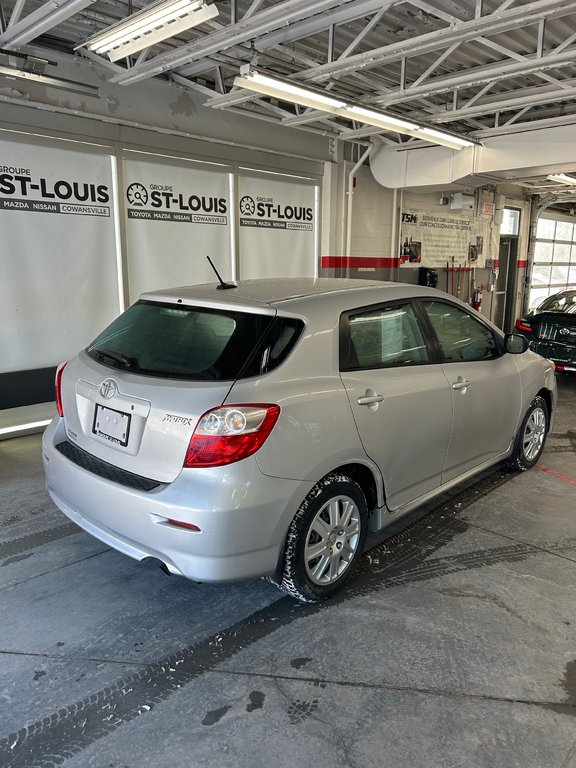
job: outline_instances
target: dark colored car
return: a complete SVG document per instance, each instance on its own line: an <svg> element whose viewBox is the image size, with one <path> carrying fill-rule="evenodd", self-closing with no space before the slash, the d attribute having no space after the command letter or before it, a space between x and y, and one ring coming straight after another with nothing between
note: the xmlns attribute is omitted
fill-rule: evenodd
<svg viewBox="0 0 576 768"><path fill-rule="evenodd" d="M566 372L576 372L576 290L565 290L547 298L536 308L524 317L516 320L516 331L528 338L532 350L555 363L557 371Z"/></svg>

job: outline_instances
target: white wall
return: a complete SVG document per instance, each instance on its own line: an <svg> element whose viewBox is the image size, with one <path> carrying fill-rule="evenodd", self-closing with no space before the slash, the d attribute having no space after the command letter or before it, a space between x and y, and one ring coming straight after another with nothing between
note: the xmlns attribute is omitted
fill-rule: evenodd
<svg viewBox="0 0 576 768"><path fill-rule="evenodd" d="M199 138L213 146L212 154L226 160L224 146L251 148L270 151L288 157L301 157L317 160L329 160L329 139L322 134L294 129L203 106L208 97L177 84L154 78L127 86L115 85L107 81L112 73L101 65L79 57L75 59L50 51L28 49L57 62L57 70L51 70L56 76L98 86L98 96L88 96L48 87L24 80L1 80L0 85L0 123L8 127L13 125L55 130L62 134L74 133L77 137L134 143L138 141L137 128L153 129L153 133L141 137L146 146L159 148L173 146L168 137Z"/></svg>
<svg viewBox="0 0 576 768"><path fill-rule="evenodd" d="M393 215L393 192L379 184L374 178L368 167L364 166L356 174L356 184L353 190L352 206L352 240L351 255L361 257L373 257L380 258L394 256L391 252L391 238Z"/></svg>

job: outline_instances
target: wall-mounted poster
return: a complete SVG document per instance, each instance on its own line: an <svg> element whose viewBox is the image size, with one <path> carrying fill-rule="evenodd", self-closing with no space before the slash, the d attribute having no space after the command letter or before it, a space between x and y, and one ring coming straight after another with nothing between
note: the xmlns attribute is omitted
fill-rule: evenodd
<svg viewBox="0 0 576 768"><path fill-rule="evenodd" d="M68 142L44 144L33 142L2 140L0 144L0 230L2 234L0 253L0 372L33 369L53 366L75 354L118 314L120 307L113 171L113 160L110 154L90 152L84 145Z"/></svg>
<svg viewBox="0 0 576 768"><path fill-rule="evenodd" d="M182 160L181 164L167 163L164 158L131 154L124 161L128 273L130 301L134 301L142 292L172 286L216 282L216 277L206 257L210 257L224 280L231 279L233 271L233 259L231 239L230 172L225 166L217 166L212 170L203 165Z"/></svg>
<svg viewBox="0 0 576 768"><path fill-rule="evenodd" d="M240 277L244 279L274 277L297 277L312 276L316 275L318 252L317 207L317 186L261 176L240 176L239 181L239 231Z"/></svg>
<svg viewBox="0 0 576 768"><path fill-rule="evenodd" d="M484 266L484 242L489 230L489 222L474 217L470 215L452 213L448 214L440 214L421 211L406 211L402 212L401 226L400 267L423 266L434 268L445 267L447 263L463 266Z"/></svg>

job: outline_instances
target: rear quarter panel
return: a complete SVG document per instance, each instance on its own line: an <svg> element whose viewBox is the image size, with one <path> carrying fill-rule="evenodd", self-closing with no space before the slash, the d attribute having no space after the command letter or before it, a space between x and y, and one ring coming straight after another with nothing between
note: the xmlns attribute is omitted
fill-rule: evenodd
<svg viewBox="0 0 576 768"><path fill-rule="evenodd" d="M283 478L315 482L340 465L350 462L360 463L370 467L378 480L380 472L366 455L362 446L338 369L338 332L340 312L334 312L332 324L327 326L322 319L322 311L309 311L305 320L306 326L301 339L288 359L274 371L260 378L240 381L234 385L227 399L228 403L266 402L280 405L281 413L278 421L267 441L256 455L259 466L264 474Z"/></svg>

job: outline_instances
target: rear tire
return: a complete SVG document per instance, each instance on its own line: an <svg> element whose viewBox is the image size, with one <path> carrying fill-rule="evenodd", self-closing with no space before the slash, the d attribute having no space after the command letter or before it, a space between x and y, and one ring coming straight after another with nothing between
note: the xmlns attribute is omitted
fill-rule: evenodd
<svg viewBox="0 0 576 768"><path fill-rule="evenodd" d="M316 485L304 500L290 525L285 548L283 568L279 585L281 589L302 602L313 603L322 602L337 593L352 574L362 553L366 536L368 516L366 499L359 485L348 476L338 473L331 473Z"/></svg>
<svg viewBox="0 0 576 768"><path fill-rule="evenodd" d="M544 446L549 424L549 418L548 409L544 398L537 396L533 400L528 409L517 434L513 451L508 462L511 467L516 470L525 471L534 466L541 456Z"/></svg>

